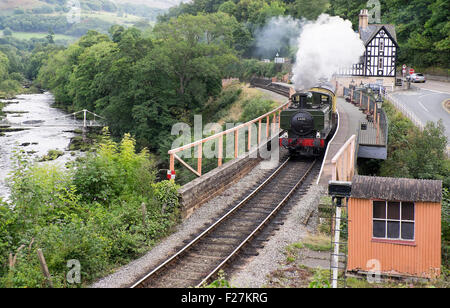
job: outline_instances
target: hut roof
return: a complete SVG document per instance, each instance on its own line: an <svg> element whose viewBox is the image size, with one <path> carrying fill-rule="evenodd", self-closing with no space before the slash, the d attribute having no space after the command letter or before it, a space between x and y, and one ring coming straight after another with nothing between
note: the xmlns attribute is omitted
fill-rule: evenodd
<svg viewBox="0 0 450 308"><path fill-rule="evenodd" d="M442 201L442 181L434 180L424 180L401 178L361 176L357 175L353 178L351 195L353 198L370 199L379 199L395 201L429 202L436 202L438 203Z"/></svg>

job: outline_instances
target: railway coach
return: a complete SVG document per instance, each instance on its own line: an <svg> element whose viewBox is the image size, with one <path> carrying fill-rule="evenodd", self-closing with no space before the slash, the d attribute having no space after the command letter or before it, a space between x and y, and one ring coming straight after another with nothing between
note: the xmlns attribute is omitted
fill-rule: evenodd
<svg viewBox="0 0 450 308"><path fill-rule="evenodd" d="M291 104L289 108L281 112L281 127L285 132L279 139L280 146L288 149L291 155L296 156L319 156L323 154L329 139L335 132L337 125L336 98L335 89L332 85L325 83L321 83L306 91L297 92L291 96Z"/></svg>

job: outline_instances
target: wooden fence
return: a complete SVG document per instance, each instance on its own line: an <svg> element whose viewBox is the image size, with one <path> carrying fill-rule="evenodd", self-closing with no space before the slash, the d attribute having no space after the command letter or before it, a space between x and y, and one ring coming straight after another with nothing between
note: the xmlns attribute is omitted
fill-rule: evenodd
<svg viewBox="0 0 450 308"><path fill-rule="evenodd" d="M356 147L356 135L352 135L340 149L332 159L332 181L351 181L355 173Z"/></svg>
<svg viewBox="0 0 450 308"><path fill-rule="evenodd" d="M202 175L202 169L203 147L204 143L214 141L217 146L217 167L221 166L224 158L223 153L224 137L226 138L230 136L234 137L234 158L239 157L239 137L241 133L247 134L247 149L250 153L252 147L253 134L256 134L257 146L259 147L263 141L263 132L268 141L270 136L272 137L279 133L280 127L280 119L281 111L287 109L291 103L288 102L283 105L255 119L235 127L213 135L180 147L173 149L168 152L170 156L170 171L175 172L175 160L179 161L184 166L193 173L199 177ZM196 168L192 167L176 154L187 150L192 151L193 148L196 154L197 164ZM255 132L252 128L256 124L258 126ZM263 130L263 122L265 122L265 133Z"/></svg>

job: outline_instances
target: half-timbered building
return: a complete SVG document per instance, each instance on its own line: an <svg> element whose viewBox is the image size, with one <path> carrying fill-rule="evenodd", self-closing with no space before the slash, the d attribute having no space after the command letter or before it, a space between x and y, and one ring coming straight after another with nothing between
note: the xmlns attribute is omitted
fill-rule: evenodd
<svg viewBox="0 0 450 308"><path fill-rule="evenodd" d="M354 64L351 68L340 70L339 75L343 76L360 77L356 79L370 78L370 81L378 81L383 80L386 85L386 78L391 81L387 83L394 82L396 75L397 54L399 47L397 41L395 27L389 24L368 24L368 10L362 10L359 16L359 35L366 48L364 55L360 59L359 63Z"/></svg>

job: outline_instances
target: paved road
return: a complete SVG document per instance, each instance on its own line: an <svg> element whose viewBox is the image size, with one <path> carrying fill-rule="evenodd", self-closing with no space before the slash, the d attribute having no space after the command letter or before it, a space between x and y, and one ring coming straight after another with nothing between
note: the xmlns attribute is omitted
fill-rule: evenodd
<svg viewBox="0 0 450 308"><path fill-rule="evenodd" d="M450 145L450 113L444 109L443 104L445 100L450 99L450 83L433 81L428 81L424 84L412 84L416 88L407 91L397 92L392 95L405 107L405 108L411 112L425 125L428 121L436 122L440 119L442 119L446 130L446 135Z"/></svg>
<svg viewBox="0 0 450 308"><path fill-rule="evenodd" d="M450 82L444 82L428 80L426 83L412 83L413 86L422 89L429 90L439 92L443 92L449 94L450 92Z"/></svg>

